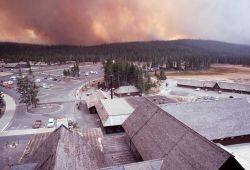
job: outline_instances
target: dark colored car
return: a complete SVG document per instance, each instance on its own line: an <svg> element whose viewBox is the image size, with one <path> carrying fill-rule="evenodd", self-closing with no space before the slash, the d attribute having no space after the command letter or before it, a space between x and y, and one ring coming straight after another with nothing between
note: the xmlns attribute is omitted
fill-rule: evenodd
<svg viewBox="0 0 250 170"><path fill-rule="evenodd" d="M32 128L37 129L35 128L40 128L42 124L42 121L40 120L36 120L33 125Z"/></svg>

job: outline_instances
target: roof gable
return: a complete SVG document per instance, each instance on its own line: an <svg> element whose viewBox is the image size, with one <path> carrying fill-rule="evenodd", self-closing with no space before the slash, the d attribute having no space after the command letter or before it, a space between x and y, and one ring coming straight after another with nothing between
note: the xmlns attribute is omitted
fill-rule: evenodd
<svg viewBox="0 0 250 170"><path fill-rule="evenodd" d="M50 134L46 140L39 146L36 152L32 155L24 162L31 162L38 163L35 169L56 169L60 170L73 169L85 169L87 170L92 169L96 169L102 167L103 158L102 154L96 147L89 144L85 138L80 136L77 132L68 130L64 126L60 126L57 130Z"/></svg>
<svg viewBox="0 0 250 170"><path fill-rule="evenodd" d="M124 122L123 127L128 136L144 160L156 159L163 158L164 160L163 165L163 169L212 169L210 170L218 169L222 166L231 155L230 154L206 139L194 131L160 108L148 100L145 99L144 104L136 109L130 117Z"/></svg>

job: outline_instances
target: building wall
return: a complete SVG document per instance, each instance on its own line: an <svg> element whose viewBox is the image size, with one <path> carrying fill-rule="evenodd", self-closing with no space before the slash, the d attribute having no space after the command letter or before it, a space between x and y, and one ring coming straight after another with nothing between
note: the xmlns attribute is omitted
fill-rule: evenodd
<svg viewBox="0 0 250 170"><path fill-rule="evenodd" d="M213 142L222 144L223 145L231 145L236 144L249 143L250 141L250 135L245 135L247 136L241 136L228 138L222 139L213 140Z"/></svg>
<svg viewBox="0 0 250 170"><path fill-rule="evenodd" d="M140 92L132 92L134 93L129 93L129 96L128 93L122 93L120 94L114 93L117 97L121 97L134 96L139 96L140 94Z"/></svg>
<svg viewBox="0 0 250 170"><path fill-rule="evenodd" d="M244 170L244 169L234 158L230 157L223 165L220 169L221 170Z"/></svg>
<svg viewBox="0 0 250 170"><path fill-rule="evenodd" d="M113 126L103 127L106 133L108 134L113 133L117 133L124 132L124 130L122 126L121 125L119 126Z"/></svg>
<svg viewBox="0 0 250 170"><path fill-rule="evenodd" d="M138 161L143 161L142 157L141 156L137 150L133 143L127 135L126 133L126 139L125 139L130 149L135 156Z"/></svg>
<svg viewBox="0 0 250 170"><path fill-rule="evenodd" d="M221 89L222 91L227 92L235 93L244 94L250 94L250 92L244 91L240 91L228 89Z"/></svg>
<svg viewBox="0 0 250 170"><path fill-rule="evenodd" d="M89 108L90 114L97 114L97 111L95 107L96 106Z"/></svg>
<svg viewBox="0 0 250 170"><path fill-rule="evenodd" d="M201 88L196 86L191 86L178 84L176 85L179 87L192 88Z"/></svg>
<svg viewBox="0 0 250 170"><path fill-rule="evenodd" d="M216 84L213 88L207 87L192 86L186 85L177 84L178 87L191 88L195 89L196 88L207 89L216 91L220 90L224 92L236 93L245 94L250 94L250 90L249 92L245 91L240 91L229 89L225 89L221 88L217 85L216 87Z"/></svg>

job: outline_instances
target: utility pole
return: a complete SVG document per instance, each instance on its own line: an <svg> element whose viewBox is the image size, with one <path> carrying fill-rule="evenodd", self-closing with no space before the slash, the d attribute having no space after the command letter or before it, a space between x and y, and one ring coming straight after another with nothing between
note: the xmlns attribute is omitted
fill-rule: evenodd
<svg viewBox="0 0 250 170"><path fill-rule="evenodd" d="M111 99L113 99L113 75L110 75L110 79L111 93Z"/></svg>

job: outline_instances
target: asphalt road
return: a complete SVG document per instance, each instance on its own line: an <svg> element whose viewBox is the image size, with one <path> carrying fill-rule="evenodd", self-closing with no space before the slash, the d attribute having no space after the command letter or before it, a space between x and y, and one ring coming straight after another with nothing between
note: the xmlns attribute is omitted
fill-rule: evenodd
<svg viewBox="0 0 250 170"><path fill-rule="evenodd" d="M19 104L18 100L19 96L16 92L15 88L9 89L3 88L5 87L0 87L0 90L14 98L17 104L17 107L15 115L6 130L28 129L32 128L32 126L35 120L42 120L42 127L46 127L49 118L56 118L54 119L63 118L69 118L77 121L79 127L100 127L100 122L97 115L90 115L88 110L85 105L85 101L82 100L81 110L77 110L76 103L80 102L76 100L76 92L83 84L91 82L93 80L103 77L103 71L101 65L88 65L84 66L80 66L80 78L66 78L62 76L63 68L46 71L34 72L35 79L40 79L41 82L36 84L43 86L45 83L49 88L40 87L38 96L40 105L42 106L46 104L43 108L48 107L48 104L52 104L59 108L55 111L47 113L37 114L36 112L30 113L30 111L27 112L26 108L24 104ZM85 72L96 71L99 73L97 74L89 74L89 76L85 76ZM8 80L10 76L2 77L0 79L4 81Z"/></svg>

